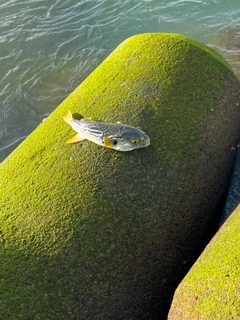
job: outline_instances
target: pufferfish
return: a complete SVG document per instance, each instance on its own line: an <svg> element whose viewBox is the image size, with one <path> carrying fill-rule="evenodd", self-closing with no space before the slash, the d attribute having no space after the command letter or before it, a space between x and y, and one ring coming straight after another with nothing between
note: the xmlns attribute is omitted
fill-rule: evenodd
<svg viewBox="0 0 240 320"><path fill-rule="evenodd" d="M123 124L119 122L115 123L109 123L97 121L92 120L88 118L79 120L73 118L71 111L68 111L68 114L63 119L78 133L66 142L69 143L74 143L82 141L87 139L101 146L119 151L130 151L132 150L146 147L150 145L150 138L141 130L135 127L128 125Z"/></svg>

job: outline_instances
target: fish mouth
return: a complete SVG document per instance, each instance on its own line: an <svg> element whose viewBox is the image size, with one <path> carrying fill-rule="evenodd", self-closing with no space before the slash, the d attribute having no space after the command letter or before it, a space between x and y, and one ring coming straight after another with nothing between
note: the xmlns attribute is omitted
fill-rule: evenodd
<svg viewBox="0 0 240 320"><path fill-rule="evenodd" d="M150 145L150 139L146 140L146 141L144 145L146 147Z"/></svg>

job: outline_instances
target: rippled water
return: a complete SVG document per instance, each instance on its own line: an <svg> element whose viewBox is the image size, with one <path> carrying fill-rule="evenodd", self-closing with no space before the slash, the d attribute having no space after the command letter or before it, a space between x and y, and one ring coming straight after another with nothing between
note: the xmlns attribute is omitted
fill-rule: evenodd
<svg viewBox="0 0 240 320"><path fill-rule="evenodd" d="M71 92L95 69L116 46L126 38L134 34L148 32L175 32L184 34L202 42L211 44L211 38L214 46L221 49L221 43L216 43L215 34L226 27L238 24L240 20L240 5L239 0L177 0L173 1L165 0L123 0L119 1L101 0L54 0L28 0L24 1L14 0L4 0L0 6L0 141L0 162ZM235 47L234 52L238 55L240 49Z"/></svg>

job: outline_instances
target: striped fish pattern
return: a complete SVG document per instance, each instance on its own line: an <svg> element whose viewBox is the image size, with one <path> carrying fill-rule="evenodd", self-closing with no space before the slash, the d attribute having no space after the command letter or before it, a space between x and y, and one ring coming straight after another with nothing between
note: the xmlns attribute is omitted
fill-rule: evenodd
<svg viewBox="0 0 240 320"><path fill-rule="evenodd" d="M141 130L135 127L119 123L109 123L85 119L78 120L73 118L72 114L69 110L68 113L63 119L78 133L76 135L67 141L67 143L75 143L80 141L87 140L91 141L101 146L119 151L130 151L135 149L142 148L146 147L150 145L150 138Z"/></svg>

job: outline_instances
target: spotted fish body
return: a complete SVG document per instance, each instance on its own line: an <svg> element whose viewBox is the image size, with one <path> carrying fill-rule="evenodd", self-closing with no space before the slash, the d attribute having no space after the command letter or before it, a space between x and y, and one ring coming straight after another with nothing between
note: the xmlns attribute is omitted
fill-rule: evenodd
<svg viewBox="0 0 240 320"><path fill-rule="evenodd" d="M82 119L80 120L74 119L70 111L68 113L64 118L65 121L72 126L72 127L77 133L76 135L67 141L67 143L73 143L85 140L86 139L91 141L99 145L104 147L109 148L120 151L130 151L135 149L142 148L146 147L150 145L150 139L144 132L139 129L135 127L119 123L108 123L86 119Z"/></svg>

